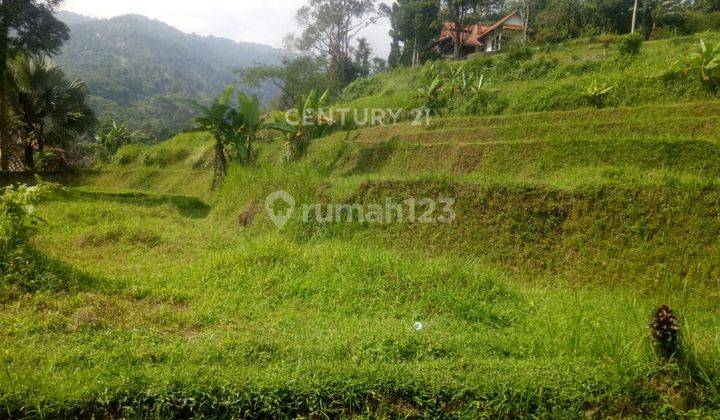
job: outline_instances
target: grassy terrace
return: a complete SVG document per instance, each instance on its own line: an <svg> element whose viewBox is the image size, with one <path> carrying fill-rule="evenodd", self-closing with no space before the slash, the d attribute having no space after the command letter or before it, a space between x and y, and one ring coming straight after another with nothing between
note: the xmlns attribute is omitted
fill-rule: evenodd
<svg viewBox="0 0 720 420"><path fill-rule="evenodd" d="M263 145L257 167L234 167L222 190L210 193L209 137L187 134L152 148L128 147L110 164L86 175L66 193L42 204L38 210L46 221L36 247L74 280L65 292L7 297L0 307L0 405L6 414L42 416L99 414L184 416L355 415L527 415L575 417L599 415L720 415L720 307L718 303L720 203L717 101L617 109L538 113L479 118L439 119L429 128L405 125L337 134L315 142L305 161L282 167L280 145ZM282 232L272 226L263 208L266 194L281 189L291 192L299 202L382 202L384 197L457 196L458 221L450 225L308 225L294 219ZM650 312L663 302L679 309L688 355L681 364L662 365L654 356L647 329Z"/></svg>

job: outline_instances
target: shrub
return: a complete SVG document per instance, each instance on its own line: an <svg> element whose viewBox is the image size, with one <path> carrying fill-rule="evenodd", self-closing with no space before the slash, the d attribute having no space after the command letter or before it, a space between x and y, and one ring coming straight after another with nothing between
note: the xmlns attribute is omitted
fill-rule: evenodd
<svg viewBox="0 0 720 420"><path fill-rule="evenodd" d="M684 23L683 32L690 34L707 31L716 31L720 30L720 12L704 13L697 13L689 13L686 15L686 19Z"/></svg>
<svg viewBox="0 0 720 420"><path fill-rule="evenodd" d="M700 39L700 47L698 51L692 53L686 57L686 72L697 76L704 86L712 88L717 88L720 83L720 43L710 47L705 44L704 40Z"/></svg>
<svg viewBox="0 0 720 420"><path fill-rule="evenodd" d="M622 55L632 56L637 55L640 51L643 41L643 37L639 34L635 33L619 37L617 42L618 50Z"/></svg>
<svg viewBox="0 0 720 420"><path fill-rule="evenodd" d="M590 105L591 105L598 109L603 107L607 96L615 87L613 86L609 86L604 83L598 83L596 79L593 79L590 84L585 91L585 97Z"/></svg>
<svg viewBox="0 0 720 420"><path fill-rule="evenodd" d="M526 43L515 42L511 43L505 47L505 59L513 63L528 60L532 58L534 54L533 51Z"/></svg>
<svg viewBox="0 0 720 420"><path fill-rule="evenodd" d="M45 172L60 172L69 170L71 168L69 166L63 157L55 152L49 151L40 157L36 163L36 167L38 171Z"/></svg>
<svg viewBox="0 0 720 420"><path fill-rule="evenodd" d="M34 205L43 198L54 193L60 188L56 185L39 182L37 186L29 187L25 185L4 188L0 197L0 298L19 291L30 292L57 289L65 283L65 279L49 268L47 261L34 250L31 244L31 240L42 220L35 213Z"/></svg>
<svg viewBox="0 0 720 420"><path fill-rule="evenodd" d="M472 58L467 61L466 69L470 72L488 74L495 64L495 56L480 55Z"/></svg>

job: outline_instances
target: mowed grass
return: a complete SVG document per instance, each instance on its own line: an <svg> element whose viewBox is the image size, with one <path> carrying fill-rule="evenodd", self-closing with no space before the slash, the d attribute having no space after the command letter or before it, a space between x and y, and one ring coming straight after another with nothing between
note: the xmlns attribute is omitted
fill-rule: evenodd
<svg viewBox="0 0 720 420"><path fill-rule="evenodd" d="M587 288L568 290L524 286L521 278L462 257L409 258L381 247L332 241L302 245L272 233L260 237L204 232L208 225L165 209L162 228L151 234L136 221L152 221L159 209L132 209L137 216L128 218L126 205L86 202L84 215L115 216L115 221L91 230L83 217L40 238L49 254L90 274L94 281L66 294L36 294L3 305L1 317L3 349L2 403L8 413L47 416L98 413L174 415L336 415L340 414L431 415L525 414L583 416L586 412L625 415L710 409L717 399L711 388L695 387L682 369L658 364L647 338L647 316L660 301L678 306L691 344L708 379L717 383L718 338L717 306L696 297L662 292L649 296ZM56 202L43 207L43 216L57 220L78 210ZM98 232L124 232L120 236L94 235ZM98 239L88 248L88 235ZM415 322L423 322L423 330L414 329ZM138 238L155 238L140 244Z"/></svg>
<svg viewBox="0 0 720 420"><path fill-rule="evenodd" d="M302 163L282 164L280 144L262 144L258 166L245 168L234 165L223 188L211 193L207 136L185 135L156 148L125 148L112 163L84 175L79 185L37 207L45 221L35 247L79 277L72 289L6 298L0 307L0 409L5 416L240 416L499 416L538 417L720 415L720 330L718 296L718 167L715 101L679 105L437 120L429 128L402 126L338 134L316 141ZM277 189L291 192L300 203L365 203L418 196L454 195L459 219L451 225L304 224L296 217L280 232L265 215L264 198ZM685 357L666 365L654 355L648 329L650 313L662 303L676 308L683 326Z"/></svg>

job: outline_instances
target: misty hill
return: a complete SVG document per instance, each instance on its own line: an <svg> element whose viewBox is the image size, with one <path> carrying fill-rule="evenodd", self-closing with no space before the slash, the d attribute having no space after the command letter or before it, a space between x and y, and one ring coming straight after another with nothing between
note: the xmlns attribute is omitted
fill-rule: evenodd
<svg viewBox="0 0 720 420"><path fill-rule="evenodd" d="M221 91L228 84L236 80L235 70L242 67L277 62L287 51L253 43L237 43L228 39L184 33L162 22L137 15L126 15L108 19L95 19L62 11L58 16L71 28L71 39L64 47L57 60L71 77L85 79L91 91L93 104L101 117L121 120L134 129L141 129L160 138L186 126L193 113L185 101L189 99L206 101ZM243 89L249 93L258 94L264 103L275 97L276 89L268 88Z"/></svg>

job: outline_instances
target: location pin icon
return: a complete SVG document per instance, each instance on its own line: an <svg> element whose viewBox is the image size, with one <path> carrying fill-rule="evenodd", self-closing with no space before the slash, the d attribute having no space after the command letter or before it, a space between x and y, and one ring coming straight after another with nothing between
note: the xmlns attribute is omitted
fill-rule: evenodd
<svg viewBox="0 0 720 420"><path fill-rule="evenodd" d="M296 202L292 195L284 191L278 191L271 194L266 198L265 207L268 214L273 223L281 230L291 218L295 208ZM275 206L278 201L282 201L290 207L283 212L279 211L276 211Z"/></svg>

